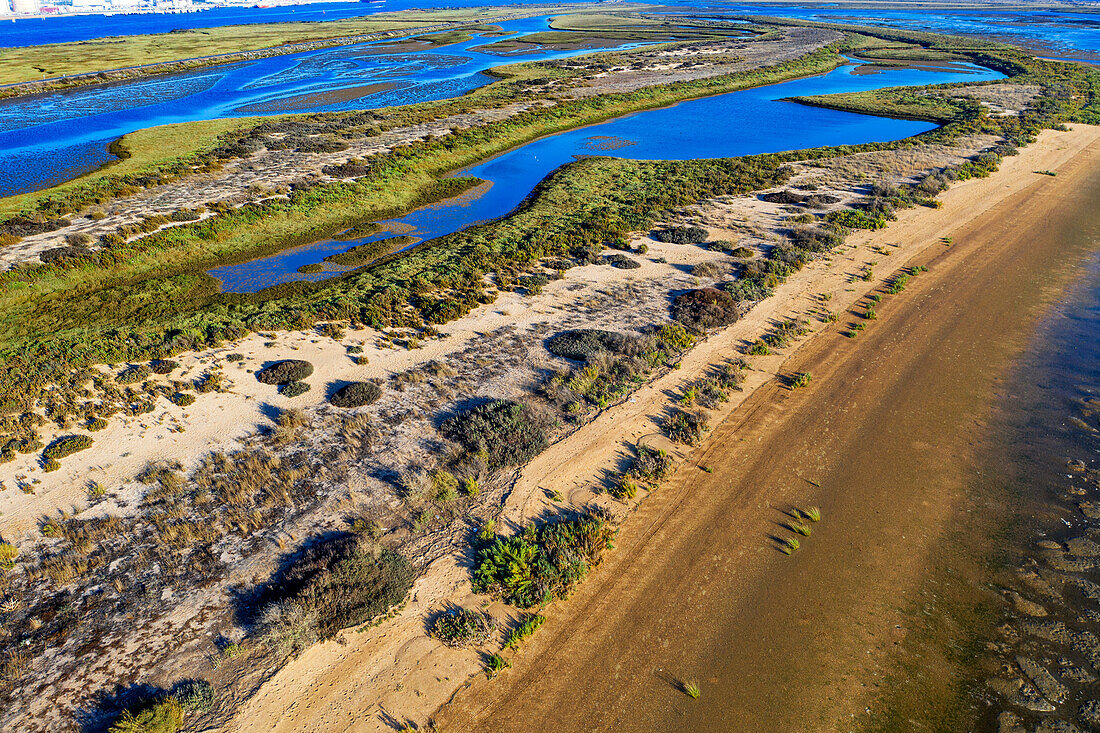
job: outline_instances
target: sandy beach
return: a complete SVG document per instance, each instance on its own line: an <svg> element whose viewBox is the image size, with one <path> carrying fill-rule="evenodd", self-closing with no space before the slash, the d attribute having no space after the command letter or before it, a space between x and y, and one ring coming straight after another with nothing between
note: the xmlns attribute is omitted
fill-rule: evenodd
<svg viewBox="0 0 1100 733"><path fill-rule="evenodd" d="M232 730L391 730L395 722L423 724L432 715L443 730L531 730L532 721L553 729L661 730L715 720L739 730L774 730L809 723L801 709L813 709L813 729L832 730L866 708L872 680L904 629L899 611L961 503L969 433L980 425L983 406L1045 301L1070 270L1064 254L1034 246L1064 207L1076 205L1100 153L1100 129L1076 126L1071 132L1047 132L991 177L958 184L942 195L943 208L904 210L887 230L851 236L841 255L805 268L744 319L711 337L687 355L680 368L647 385L522 468L501 517L514 523L536 516L548 505L547 490L557 490L574 504L586 499L604 470L620 461L625 445L654 432L668 397L719 359L737 354L776 320L815 312L825 291L842 317L779 354L753 359L753 370L706 443L690 453L674 478L626 519L615 551L570 600L549 607L547 624L501 678L486 681L477 652L445 648L425 635L423 615L446 602L471 604L466 557L439 558L416 584L411 601L393 622L312 648L275 675L240 711ZM929 265L902 293L883 300L878 321L853 340L839 334L853 319L850 306L904 264ZM770 539L792 505L820 504L826 517L795 558L781 556ZM812 386L792 393L775 378L796 371L812 371ZM686 677L698 679L706 694L691 702L675 686ZM871 256L881 277L867 283L851 277ZM868 251L891 245L888 255Z"/></svg>

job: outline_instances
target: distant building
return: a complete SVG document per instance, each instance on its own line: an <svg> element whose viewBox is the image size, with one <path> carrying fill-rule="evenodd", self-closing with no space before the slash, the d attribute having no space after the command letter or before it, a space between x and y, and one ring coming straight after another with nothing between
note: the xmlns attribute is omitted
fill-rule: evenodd
<svg viewBox="0 0 1100 733"><path fill-rule="evenodd" d="M39 8L37 0L11 0L13 12L16 14L37 14Z"/></svg>

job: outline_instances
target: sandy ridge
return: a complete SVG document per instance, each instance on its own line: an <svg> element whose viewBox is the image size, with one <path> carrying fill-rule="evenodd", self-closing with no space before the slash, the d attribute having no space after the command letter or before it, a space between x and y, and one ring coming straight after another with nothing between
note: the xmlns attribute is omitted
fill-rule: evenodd
<svg viewBox="0 0 1100 733"><path fill-rule="evenodd" d="M943 194L943 208L905 210L887 230L854 234L836 257L804 268L737 324L715 334L686 355L680 368L639 389L629 400L601 414L594 421L553 446L522 469L502 511L502 519L516 524L537 515L550 505L544 489L558 490L575 504L595 496L591 490L605 470L616 467L627 443L657 431L663 408L684 383L700 377L712 363L740 354L740 348L766 331L774 321L789 317L807 317L820 308L818 293L833 292L828 308L841 312L911 258L927 249L944 246L939 239L981 216L1011 196L1052 183L1034 170L1058 170L1100 143L1100 127L1074 126L1069 133L1045 131L1036 143L1004 161L1000 170L989 178L962 182ZM428 639L424 632L424 614L446 602L473 604L463 558L445 557L433 564L414 587L412 600L395 620L376 629L344 635L345 643L330 642L313 647L277 674L239 713L231 730L388 730L410 719L421 724L482 666L475 652L450 650ZM797 348L780 355L755 358L744 389L715 419L726 417L785 369ZM852 280L852 276L869 261L875 261L876 281ZM871 246L894 245L886 255L868 251ZM705 446L691 456L696 464L709 449Z"/></svg>

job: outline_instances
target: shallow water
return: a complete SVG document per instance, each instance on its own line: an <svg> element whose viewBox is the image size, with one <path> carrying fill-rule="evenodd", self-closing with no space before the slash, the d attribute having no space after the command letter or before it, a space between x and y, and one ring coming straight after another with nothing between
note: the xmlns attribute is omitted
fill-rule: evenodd
<svg viewBox="0 0 1100 733"><path fill-rule="evenodd" d="M561 51L543 50L513 58L479 52L475 48L499 39L476 36L470 41L409 52L379 53L378 42L280 56L123 83L94 86L0 102L0 197L41 189L70 179L115 158L107 151L111 142L130 132L158 125L251 115L372 109L454 97L491 82L484 70L522 61L560 59L589 52L582 50ZM499 23L514 38L546 30L548 18L542 17ZM340 100L339 90L352 90L376 85L372 93ZM625 43L618 47L628 48L639 44Z"/></svg>
<svg viewBox="0 0 1100 733"><path fill-rule="evenodd" d="M997 79L1001 74L975 66L951 70L892 69L870 74L853 73L855 66L844 66L827 74L685 102L666 108L641 112L596 125L542 138L462 172L493 183L480 195L429 206L393 221L413 227L409 234L422 242L510 213L551 171L584 155L603 155L631 159L680 160L729 157L836 145L897 140L932 129L932 123L882 118L806 106L780 100L793 96L869 90L883 87ZM339 268L306 276L297 272L299 266L319 262L324 256L388 236L384 233L348 242L325 240L242 264L218 268L209 272L230 292L254 292L273 285L294 280L321 280L339 273Z"/></svg>
<svg viewBox="0 0 1100 733"><path fill-rule="evenodd" d="M993 426L999 461L988 466L989 475L1002 478L1017 498L1016 530L1004 549L1009 558L1003 575L988 582L1004 596L1019 594L1025 604L1006 604L989 639L993 657L987 667L1001 672L990 680L976 680L977 702L983 715L978 730L1001 731L999 718L1016 718L1030 730L1041 721L1073 722L1083 730L1095 730L1100 718L1100 692L1095 681L1100 672L1100 594L1100 519L1087 517L1084 506L1100 499L1100 206L1081 211L1074 221L1056 223L1052 235L1073 238L1093 253L1081 268L1082 275L1046 317L1007 384ZM1092 200L1100 203L1100 179L1093 179ZM1005 679L1020 688L1003 688Z"/></svg>

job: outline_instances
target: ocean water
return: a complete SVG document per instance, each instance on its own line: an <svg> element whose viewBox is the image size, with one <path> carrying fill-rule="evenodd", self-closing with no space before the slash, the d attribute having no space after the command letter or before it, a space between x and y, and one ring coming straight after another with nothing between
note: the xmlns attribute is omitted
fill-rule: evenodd
<svg viewBox="0 0 1100 733"><path fill-rule="evenodd" d="M932 123L876 117L801 105L781 100L793 96L869 90L875 88L998 79L1001 74L976 66L948 70L892 69L870 74L854 74L855 66L843 66L827 74L685 102L666 108L641 112L599 124L538 139L462 172L493 184L478 196L427 206L386 224L401 224L418 243L509 214L551 171L584 155L607 155L621 158L675 160L730 157L835 145L897 140L932 129ZM384 233L352 241L324 240L250 262L210 270L229 292L254 292L276 284L297 280L320 280L339 274L339 268L307 275L296 272L303 265L319 262L325 256L391 235Z"/></svg>

